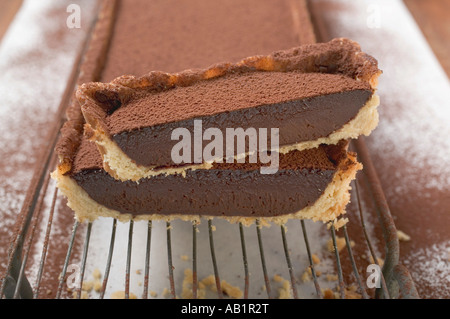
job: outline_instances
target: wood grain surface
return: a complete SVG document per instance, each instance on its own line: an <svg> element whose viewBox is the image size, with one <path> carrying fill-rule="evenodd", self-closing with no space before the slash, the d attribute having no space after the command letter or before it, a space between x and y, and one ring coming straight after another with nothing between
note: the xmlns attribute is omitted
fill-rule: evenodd
<svg viewBox="0 0 450 319"><path fill-rule="evenodd" d="M0 42L8 28L9 25L22 4L22 0L1 0L0 3Z"/></svg>
<svg viewBox="0 0 450 319"><path fill-rule="evenodd" d="M414 18L418 24L448 76L450 76L450 0L404 0L404 2L409 9Z"/></svg>

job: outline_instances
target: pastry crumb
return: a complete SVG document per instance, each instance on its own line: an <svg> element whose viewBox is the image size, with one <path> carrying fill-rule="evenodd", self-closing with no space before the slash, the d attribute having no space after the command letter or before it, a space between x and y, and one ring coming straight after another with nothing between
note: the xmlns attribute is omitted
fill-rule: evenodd
<svg viewBox="0 0 450 319"><path fill-rule="evenodd" d="M82 290L88 292L92 291L92 290L94 286L94 282L92 281L83 281L82 286Z"/></svg>
<svg viewBox="0 0 450 319"><path fill-rule="evenodd" d="M205 299L208 291L217 293L216 279L214 275L210 275L198 281L197 296L198 299ZM191 269L185 269L184 273L184 277L182 287L182 293L181 297L184 299L193 299L193 274ZM238 287L232 285L225 280L221 280L221 284L220 288L225 295L231 298L239 299L242 298L243 294L242 290Z"/></svg>
<svg viewBox="0 0 450 319"><path fill-rule="evenodd" d="M341 251L346 245L346 243L345 238L340 237L336 237L336 247L338 252L342 252ZM330 238L327 243L327 247L329 252L335 252L334 248L334 244L332 238Z"/></svg>
<svg viewBox="0 0 450 319"><path fill-rule="evenodd" d="M101 292L102 288L102 286L103 286L101 281L100 280L96 280L94 283L93 289L97 292Z"/></svg>
<svg viewBox="0 0 450 319"><path fill-rule="evenodd" d="M102 275L100 270L97 268L93 271L92 275L94 279L101 279Z"/></svg>
<svg viewBox="0 0 450 319"><path fill-rule="evenodd" d="M320 264L320 259L316 254L312 254L311 258L312 257L313 264Z"/></svg>
<svg viewBox="0 0 450 319"><path fill-rule="evenodd" d="M306 272L305 270L301 276L302 283L303 282L309 282L311 281L311 277L309 272L306 269ZM308 269L310 269L309 267Z"/></svg>
<svg viewBox="0 0 450 319"><path fill-rule="evenodd" d="M326 277L327 281L336 281L338 280L338 276L334 274L327 274Z"/></svg>
<svg viewBox="0 0 450 319"><path fill-rule="evenodd" d="M125 291L116 291L112 293L110 297L112 299L125 299ZM137 299L137 296L134 294L130 292L129 295L129 299Z"/></svg>
<svg viewBox="0 0 450 319"><path fill-rule="evenodd" d="M226 281L224 280L221 281L221 286L223 293L232 298L238 299L242 298L243 294L242 290L238 287L232 285Z"/></svg>
<svg viewBox="0 0 450 319"><path fill-rule="evenodd" d="M89 297L89 295L87 291L82 290L81 293L80 299L88 299ZM78 297L78 291L74 291L73 294L72 293L74 299L77 299Z"/></svg>
<svg viewBox="0 0 450 319"><path fill-rule="evenodd" d="M382 258L378 257L377 258L377 262L380 267L382 267L384 264L384 260ZM369 259L369 260L371 264L375 264L375 261L371 255Z"/></svg>
<svg viewBox="0 0 450 319"><path fill-rule="evenodd" d="M322 292L324 299L335 299L335 293L329 288L325 289L322 289Z"/></svg>
<svg viewBox="0 0 450 319"><path fill-rule="evenodd" d="M400 241L410 241L411 239L411 237L402 231L401 230L397 230L397 237L399 240Z"/></svg>
<svg viewBox="0 0 450 319"><path fill-rule="evenodd" d="M290 299L292 298L291 291L291 287L290 282L286 279L285 279L281 276L276 274L272 277L274 281L282 284L282 286L278 288L278 294L279 292L278 299Z"/></svg>

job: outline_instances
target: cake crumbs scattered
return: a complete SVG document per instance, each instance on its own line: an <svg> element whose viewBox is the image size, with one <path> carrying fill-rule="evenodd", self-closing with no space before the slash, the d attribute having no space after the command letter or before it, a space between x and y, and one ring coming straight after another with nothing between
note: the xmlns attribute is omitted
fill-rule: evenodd
<svg viewBox="0 0 450 319"><path fill-rule="evenodd" d="M94 284L94 291L99 292L103 291L102 290L102 286L103 286L101 281L100 280L96 280Z"/></svg>
<svg viewBox="0 0 450 319"><path fill-rule="evenodd" d="M82 286L82 290L88 292L92 291L92 290L94 286L94 281L83 281Z"/></svg>
<svg viewBox="0 0 450 319"><path fill-rule="evenodd" d="M338 252L342 252L340 251L346 246L346 242L345 238L341 237L336 237L336 247ZM327 243L327 248L329 252L334 252L334 244L332 239L329 239ZM354 247L355 243L354 241L350 241L350 247Z"/></svg>
<svg viewBox="0 0 450 319"><path fill-rule="evenodd" d="M338 276L335 274L327 274L326 277L327 281L336 281L338 280Z"/></svg>
<svg viewBox="0 0 450 319"><path fill-rule="evenodd" d="M291 291L291 287L290 282L279 275L277 274L276 273L273 277L273 279L275 282L282 283L282 286L278 288L278 292L279 294L278 299L290 299L292 298Z"/></svg>
<svg viewBox="0 0 450 319"><path fill-rule="evenodd" d="M340 219L335 219L334 221L327 224L327 229L330 229L332 225L334 226L335 230L339 230L340 228L348 223L348 218L338 218Z"/></svg>
<svg viewBox="0 0 450 319"><path fill-rule="evenodd" d="M243 294L242 290L238 287L232 285L226 281L224 280L221 281L221 286L223 293L232 298L238 299L242 298Z"/></svg>
<svg viewBox="0 0 450 319"><path fill-rule="evenodd" d="M320 259L316 254L312 254L311 258L312 257L313 264L320 264Z"/></svg>
<svg viewBox="0 0 450 319"><path fill-rule="evenodd" d="M164 287L162 294L163 297L166 297L170 295L170 293L169 289L165 288Z"/></svg>
<svg viewBox="0 0 450 319"><path fill-rule="evenodd" d="M97 280L101 279L102 275L100 270L97 268L95 268L92 274L92 275L94 279L99 279Z"/></svg>
<svg viewBox="0 0 450 319"><path fill-rule="evenodd" d="M89 295L87 291L82 290L81 293L80 299L88 299L89 297ZM74 291L73 294L72 293L74 299L78 299L78 291Z"/></svg>
<svg viewBox="0 0 450 319"><path fill-rule="evenodd" d="M309 273L307 272L309 271L304 271L301 277L302 282L307 282L311 281L311 277Z"/></svg>
<svg viewBox="0 0 450 319"><path fill-rule="evenodd" d="M348 299L362 299L362 295L361 294L357 292L358 287L356 285L352 285L345 289L345 298Z"/></svg>
<svg viewBox="0 0 450 319"><path fill-rule="evenodd" d="M335 299L335 293L329 288L325 288L327 289L322 289L322 292L324 299Z"/></svg>
<svg viewBox="0 0 450 319"><path fill-rule="evenodd" d="M205 299L208 291L217 292L216 280L214 275L210 275L198 281L197 294L197 299ZM191 269L185 269L183 281L182 286L182 293L181 297L184 299L193 299L193 274ZM227 297L238 299L242 298L243 294L242 290L238 287L232 285L225 280L221 280L220 285L222 291Z"/></svg>
<svg viewBox="0 0 450 319"><path fill-rule="evenodd" d="M362 299L362 295L357 292L358 287L356 285L352 285L350 286L345 288L344 292L345 296L345 299ZM323 289L322 288L322 292L324 299L340 299L341 297L340 292L339 294L340 288L338 285L335 292L334 290L329 288Z"/></svg>

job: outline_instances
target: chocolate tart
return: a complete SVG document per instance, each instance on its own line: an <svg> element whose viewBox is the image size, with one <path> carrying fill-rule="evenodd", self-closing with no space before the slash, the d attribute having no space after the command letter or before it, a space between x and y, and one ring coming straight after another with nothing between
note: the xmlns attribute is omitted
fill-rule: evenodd
<svg viewBox="0 0 450 319"><path fill-rule="evenodd" d="M57 186L68 199L68 204L77 214L79 221L92 221L99 217L112 217L122 221L133 220L170 220L175 219L200 221L201 218L223 218L231 222L240 222L246 225L252 224L258 218L267 222L282 224L293 218L327 222L341 216L349 199L349 185L361 166L356 160L356 155L346 151L346 141L333 145L321 145L317 148L300 151L295 150L280 156L279 168L276 174L260 174L260 163L214 163L210 169L185 170L185 174L156 175L136 181L119 181L102 169L87 169L83 156L77 157L71 176L64 175L57 171L52 175L57 181ZM94 144L85 139L83 148L95 148Z"/></svg>
<svg viewBox="0 0 450 319"><path fill-rule="evenodd" d="M52 176L79 221L92 221L101 216L113 217L123 221L134 219L180 219L196 221L203 217L219 217L248 225L259 219L282 223L291 218L309 218L325 222L337 219L345 213L345 207L349 200L349 184L361 166L356 160L356 155L347 151L345 140L332 146L319 143L316 147L299 150L295 147L288 152L279 154L279 170L274 174L260 174L260 163L212 163L206 168L181 167L182 171L151 175L135 180L120 180L106 164L97 144L101 127L109 129L104 121L118 112L123 105L113 105L118 98L129 97L141 88L144 95L151 94L151 85L173 79L176 86L158 88L161 94L223 80L233 76L229 70L240 69L241 75L280 75L283 71L275 71L275 67L283 67L285 72L347 78L354 84L358 82L369 95L374 93L378 71L374 61L359 50L355 43L344 39L336 39L333 45L352 46L353 57L362 63L337 69L338 62L350 58L338 52L328 63L314 58L290 60L289 55L298 56L305 50L287 49L306 44L315 49L315 38L305 1L262 1L257 0L216 2L201 0L186 3L169 1L123 0L102 2L102 9L82 65L78 84L81 100L89 99L93 106L83 105L84 117L79 103L74 98L67 111L67 118L61 130L61 136L56 146L59 163ZM165 70L170 73L154 72L139 78L141 70ZM93 95L96 85L113 88ZM294 71L297 62L310 72ZM104 138L114 136L105 129ZM217 66L216 61L232 61ZM168 166L163 169L181 169L176 166ZM212 74L206 70L222 72Z"/></svg>
<svg viewBox="0 0 450 319"><path fill-rule="evenodd" d="M201 122L200 135L209 129L219 129L223 136L228 128L257 129L278 129L279 139L276 150L283 154L293 150L301 150L316 147L321 144L335 144L344 139L356 138L361 135L369 135L378 123L377 107L380 102L375 92L380 71L374 58L362 52L358 44L350 40L342 38L325 43L309 44L263 56L252 56L235 63L216 64L206 69L186 70L178 73L152 72L141 77L121 76L108 83L85 83L78 89L77 94L91 139L96 142L102 155L105 167L111 175L123 181L139 179L160 174L184 173L185 169L210 169L213 162L223 162L226 153L238 159L251 152L248 143L238 150L235 142L228 151L224 142L220 155L193 159L192 153L186 163L173 162L172 151L177 142L171 134L178 128L185 128L194 135L194 121ZM209 141L200 141L204 148ZM264 143L269 148L271 143Z"/></svg>

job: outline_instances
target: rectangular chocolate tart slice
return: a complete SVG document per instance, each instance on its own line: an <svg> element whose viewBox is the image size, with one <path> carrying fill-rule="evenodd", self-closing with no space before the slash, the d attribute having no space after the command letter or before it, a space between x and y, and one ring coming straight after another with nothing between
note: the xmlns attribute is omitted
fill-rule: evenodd
<svg viewBox="0 0 450 319"><path fill-rule="evenodd" d="M236 63L220 63L205 69L188 70L173 74L155 71L141 77L121 76L108 83L85 83L78 89L77 96L92 140L96 142L108 172L120 180L135 180L159 174L183 173L186 168L201 169L211 168L214 162L239 158L256 151L247 144L238 149L238 142L227 146L224 140L219 150L212 155L192 152L181 160L175 161L172 152L179 141L173 136L174 131L181 128L188 130L192 138L189 144L199 143L203 150L210 142L211 138L193 141L194 131L202 137L209 130L219 130L224 137L228 129L256 130L276 128L278 132L276 150L283 154L293 150L301 150L316 147L321 144L335 144L343 139L356 138L361 135L369 135L378 123L377 107L380 102L375 92L380 71L374 58L362 52L358 44L350 40L341 38L325 43L305 45L263 56L253 56ZM267 142L258 151L268 150L273 144Z"/></svg>
<svg viewBox="0 0 450 319"><path fill-rule="evenodd" d="M69 176L57 171L52 175L57 181L57 186L68 199L68 204L77 214L77 219L81 221L93 220L99 217L112 217L124 221L131 219L138 220L178 219L187 220L199 220L203 218L223 218L231 222L241 222L246 225L253 223L255 218L283 225L288 220L294 218L326 222L336 219L345 213L345 207L349 199L349 184L361 166L356 160L355 154L346 151L346 142L341 142L336 145L321 145L317 148L300 151L295 150L280 156L279 170L274 174L260 174L260 163L214 163L210 169L186 170L185 174L157 175L142 179L138 182L117 180L104 170L92 166L92 162L87 153L95 154L95 144L85 139L80 147L84 150L75 158L73 171Z"/></svg>

